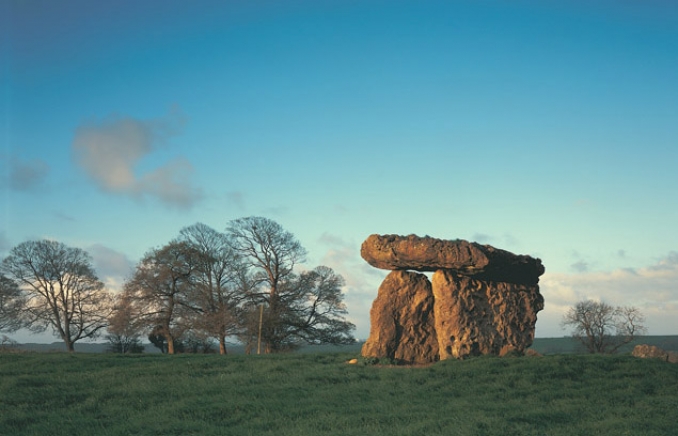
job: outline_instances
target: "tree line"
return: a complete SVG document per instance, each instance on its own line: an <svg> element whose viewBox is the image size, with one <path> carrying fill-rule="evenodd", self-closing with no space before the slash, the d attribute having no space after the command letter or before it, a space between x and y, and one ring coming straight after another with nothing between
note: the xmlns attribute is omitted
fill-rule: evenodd
<svg viewBox="0 0 678 436"><path fill-rule="evenodd" d="M261 217L247 217L231 221L222 233L200 222L183 228L178 236L163 246L149 250L138 263L131 277L126 280L120 292L113 294L97 277L91 256L83 250L52 240L26 241L12 248L0 265L0 330L9 332L25 328L37 333L49 329L64 342L68 351L73 351L76 341L97 337L105 331L113 349L120 352L139 350L141 335L146 335L152 343L170 354L190 348L206 348L213 340L219 344L219 353L226 354L227 338L237 338L251 352L273 353L292 350L303 344L352 344L354 325L346 320L347 310L342 298L343 278L326 265L300 272L295 267L304 262L307 252L296 238L275 221Z"/></svg>

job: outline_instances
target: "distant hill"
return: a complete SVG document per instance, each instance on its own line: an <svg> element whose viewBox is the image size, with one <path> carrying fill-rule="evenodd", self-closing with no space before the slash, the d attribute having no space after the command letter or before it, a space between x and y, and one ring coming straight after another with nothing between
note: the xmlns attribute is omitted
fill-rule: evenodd
<svg viewBox="0 0 678 436"><path fill-rule="evenodd" d="M562 337L558 338L536 338L530 348L542 354L565 354L585 352L580 343L570 337ZM638 338L620 349L619 353L630 353L635 345L642 344L655 345L667 351L678 352L678 335L671 336L645 336ZM359 354L364 342L358 342L352 345L337 346L327 345L302 347L298 352L303 353L321 353L342 352ZM55 342L50 344L29 343L17 345L19 350L38 352L65 352L66 348L62 342ZM82 353L106 353L107 343L75 343L75 351ZM244 346L237 344L229 344L227 350L229 354L245 354ZM151 344L144 344L144 353L151 354L156 354L160 351Z"/></svg>
<svg viewBox="0 0 678 436"><path fill-rule="evenodd" d="M564 337L560 338L535 338L530 348L542 354L558 354L579 353L586 351L579 342L570 337ZM630 343L620 348L619 354L630 353L635 345L641 344L645 344L657 346L667 351L674 351L678 352L678 336L673 335L671 336L643 336L636 339Z"/></svg>

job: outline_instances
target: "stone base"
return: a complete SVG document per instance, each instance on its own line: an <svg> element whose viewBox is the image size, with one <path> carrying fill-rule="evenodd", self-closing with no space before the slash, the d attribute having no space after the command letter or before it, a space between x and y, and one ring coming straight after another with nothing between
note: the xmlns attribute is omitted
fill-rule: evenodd
<svg viewBox="0 0 678 436"><path fill-rule="evenodd" d="M431 283L424 274L404 271L392 271L381 285L371 310L371 334L361 350L364 357L387 358L406 363L429 363L450 358L462 359L469 356L521 354L533 343L537 312L543 309L543 299L537 285L529 285L479 280L444 270L435 271Z"/></svg>

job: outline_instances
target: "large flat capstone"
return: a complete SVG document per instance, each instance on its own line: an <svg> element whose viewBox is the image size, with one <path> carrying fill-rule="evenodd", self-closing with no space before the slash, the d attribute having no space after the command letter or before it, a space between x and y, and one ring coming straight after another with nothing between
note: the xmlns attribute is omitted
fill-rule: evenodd
<svg viewBox="0 0 678 436"><path fill-rule="evenodd" d="M363 242L361 249L361 257L371 265L377 268L389 270L412 270L424 272L434 272L440 270L454 271L460 274L481 280L533 285L538 283L538 279L545 271L540 259L524 255L519 255L487 245L483 245L462 240L445 240L428 237L372 234Z"/></svg>

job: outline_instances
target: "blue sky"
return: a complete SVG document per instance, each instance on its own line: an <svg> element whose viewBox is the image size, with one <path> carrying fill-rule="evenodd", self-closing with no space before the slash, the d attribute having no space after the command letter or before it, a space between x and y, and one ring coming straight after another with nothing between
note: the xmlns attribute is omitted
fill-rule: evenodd
<svg viewBox="0 0 678 436"><path fill-rule="evenodd" d="M195 1L6 1L0 3L0 255L26 239L51 238L90 251L102 279L115 291L146 250L169 242L183 227L200 221L222 231L231 219L253 215L271 217L297 236L309 252L307 268L324 263L347 278L346 299L357 337L368 337L370 305L386 272L373 269L359 257L360 244L371 233L419 234L448 239L462 238L541 258L547 271L539 283L547 305L537 324L537 337L563 336L559 323L565 309L583 298L601 298L613 304L638 306L646 315L650 334L678 334L678 201L678 4L666 1L440 1Z"/></svg>

